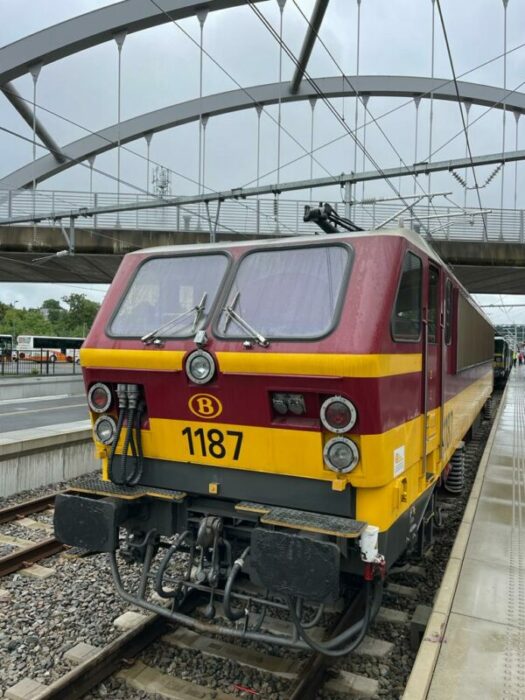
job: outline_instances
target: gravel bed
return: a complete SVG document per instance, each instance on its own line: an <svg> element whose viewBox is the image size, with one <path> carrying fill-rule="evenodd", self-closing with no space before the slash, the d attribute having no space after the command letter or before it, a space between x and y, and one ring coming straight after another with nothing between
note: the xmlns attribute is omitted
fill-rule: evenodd
<svg viewBox="0 0 525 700"><path fill-rule="evenodd" d="M33 489L28 490L6 497L0 497L0 509L6 508L10 506L28 501L54 493L75 485L77 483L89 477L99 476L100 472L98 469L90 473L80 476L66 482L61 482L50 484Z"/></svg>
<svg viewBox="0 0 525 700"><path fill-rule="evenodd" d="M46 539L52 536L48 530L42 529L36 529L25 527L17 523L17 521L10 522L0 525L0 534L11 537L28 540L36 542Z"/></svg>

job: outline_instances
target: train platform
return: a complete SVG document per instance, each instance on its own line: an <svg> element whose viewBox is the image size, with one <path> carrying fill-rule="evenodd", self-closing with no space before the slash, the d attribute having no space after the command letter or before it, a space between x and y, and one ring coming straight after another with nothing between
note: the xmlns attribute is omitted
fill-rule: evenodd
<svg viewBox="0 0 525 700"><path fill-rule="evenodd" d="M493 426L449 561L403 700L490 700L495 699L516 700L525 698L525 367L518 367L512 371Z"/></svg>

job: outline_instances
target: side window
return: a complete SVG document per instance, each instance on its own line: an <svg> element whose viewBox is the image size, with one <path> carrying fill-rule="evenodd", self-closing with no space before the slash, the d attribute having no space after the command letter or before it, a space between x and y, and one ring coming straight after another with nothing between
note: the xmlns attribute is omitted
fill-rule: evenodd
<svg viewBox="0 0 525 700"><path fill-rule="evenodd" d="M433 266L429 266L428 291L428 343L436 343L438 335L439 315L439 270Z"/></svg>
<svg viewBox="0 0 525 700"><path fill-rule="evenodd" d="M392 320L392 335L395 341L416 341L420 339L421 325L421 297L422 275L422 264L421 259L409 251L405 257Z"/></svg>
<svg viewBox="0 0 525 700"><path fill-rule="evenodd" d="M447 279L446 283L445 304L445 344L450 345L452 341L452 324L453 302L453 287L451 281Z"/></svg>

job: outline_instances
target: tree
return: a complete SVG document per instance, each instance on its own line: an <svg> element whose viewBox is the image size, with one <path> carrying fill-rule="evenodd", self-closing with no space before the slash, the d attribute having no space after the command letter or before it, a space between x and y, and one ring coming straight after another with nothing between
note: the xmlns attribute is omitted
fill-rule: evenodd
<svg viewBox="0 0 525 700"><path fill-rule="evenodd" d="M44 315L52 324L56 324L63 320L66 310L62 308L59 301L55 299L46 299L42 305L42 309L46 311Z"/></svg>
<svg viewBox="0 0 525 700"><path fill-rule="evenodd" d="M83 337L87 334L92 324L100 306L98 303L90 300L83 294L72 293L71 295L62 298L69 308L64 319L64 330L63 335L71 335Z"/></svg>

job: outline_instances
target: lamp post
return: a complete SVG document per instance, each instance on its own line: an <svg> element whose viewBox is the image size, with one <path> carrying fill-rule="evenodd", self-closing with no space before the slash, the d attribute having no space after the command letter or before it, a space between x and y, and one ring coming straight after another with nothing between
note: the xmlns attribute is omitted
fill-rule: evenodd
<svg viewBox="0 0 525 700"><path fill-rule="evenodd" d="M16 342L16 331L15 318L15 314L13 314L12 321L12 326L13 342ZM12 303L13 310L15 311L15 307L19 302L19 300L14 300Z"/></svg>

